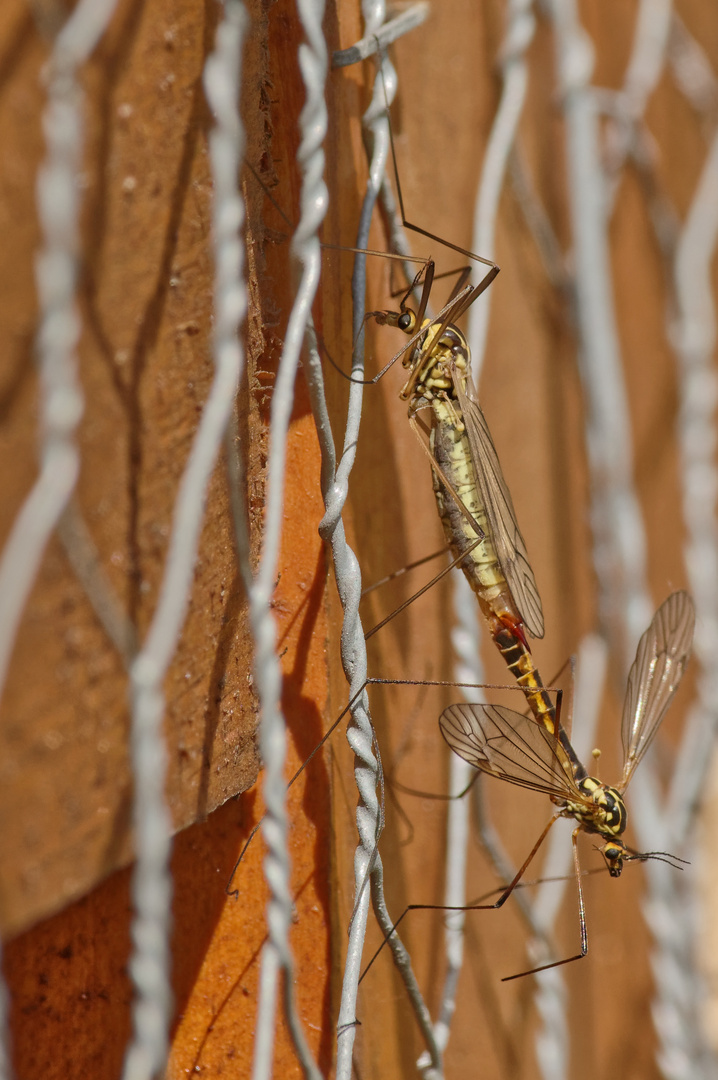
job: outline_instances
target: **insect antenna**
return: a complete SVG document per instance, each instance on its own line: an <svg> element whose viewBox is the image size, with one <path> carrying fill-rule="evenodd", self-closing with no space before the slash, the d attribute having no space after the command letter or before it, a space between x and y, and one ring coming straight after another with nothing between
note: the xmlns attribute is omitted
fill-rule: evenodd
<svg viewBox="0 0 718 1080"><path fill-rule="evenodd" d="M662 862L670 866L674 869L682 871L684 866L691 865L689 860L683 859L671 853L665 852L635 852L628 848L630 853L624 856L624 862L637 861L647 861L652 860Z"/></svg>
<svg viewBox="0 0 718 1080"><path fill-rule="evenodd" d="M370 378L362 379L352 374L347 374L331 355L323 339L318 334L318 339L331 364L344 379L358 385L375 385L408 350L414 347L425 334L428 327L420 325L434 278L433 273L425 278L419 312L421 320L417 317L417 329L381 369L376 375ZM395 320L401 316L402 312L397 316L382 310L366 312L363 316L362 322L355 339L352 352L352 365L359 367L364 363L355 363L357 348L367 321L373 319L381 325L386 325L391 322L398 325ZM458 300L463 301L471 294L472 286L467 284L459 295L449 299L432 321L432 325L443 324L444 329L456 314ZM387 258L397 258L394 254L361 249L363 254L377 255ZM342 248L348 251L360 251L353 248ZM433 264L432 260L412 260L420 261ZM322 245L327 248L334 245Z"/></svg>

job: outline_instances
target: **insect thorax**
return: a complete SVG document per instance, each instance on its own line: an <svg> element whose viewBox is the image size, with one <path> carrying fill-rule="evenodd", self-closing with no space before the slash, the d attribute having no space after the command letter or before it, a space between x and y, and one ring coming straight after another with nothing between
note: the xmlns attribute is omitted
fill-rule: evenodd
<svg viewBox="0 0 718 1080"><path fill-rule="evenodd" d="M588 831L598 833L608 837L618 837L624 832L627 822L626 808L621 795L617 789L604 784L592 777L587 776L578 781L578 786L582 793L593 802L591 809L568 803L567 807Z"/></svg>
<svg viewBox="0 0 718 1080"><path fill-rule="evenodd" d="M417 372L413 370L409 381L413 386L413 396L430 400L439 394L450 398L454 398L454 386L451 374L451 364L461 372L467 372L469 367L469 351L465 336L453 325L446 326L442 334L438 337L439 326L431 325L431 320L426 319L423 324L428 328L426 334L417 344L408 363L413 369L415 364L421 362L421 369Z"/></svg>

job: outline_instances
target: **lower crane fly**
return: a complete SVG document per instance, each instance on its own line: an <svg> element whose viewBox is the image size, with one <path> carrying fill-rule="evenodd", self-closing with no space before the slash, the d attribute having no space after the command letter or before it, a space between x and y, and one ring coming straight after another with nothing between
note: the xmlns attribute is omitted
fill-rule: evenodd
<svg viewBox="0 0 718 1080"><path fill-rule="evenodd" d="M558 809L547 824L523 865L495 904L481 907L500 907L514 890L554 823L561 817L574 818L578 823L571 835L578 893L581 949L576 955L520 973L509 980L584 958L589 949L577 843L581 831L600 837L603 842L600 849L611 877L619 877L625 862L665 857L663 853L632 853L621 838L627 826L627 814L623 796L637 766L653 740L681 680L692 646L695 617L693 602L684 590L671 594L659 608L639 642L636 657L629 674L621 727L623 770L620 782L614 788L587 774L557 717L555 732L517 712L501 706L482 704L457 704L449 706L438 719L441 731L451 749L475 768L516 785L547 794Z"/></svg>

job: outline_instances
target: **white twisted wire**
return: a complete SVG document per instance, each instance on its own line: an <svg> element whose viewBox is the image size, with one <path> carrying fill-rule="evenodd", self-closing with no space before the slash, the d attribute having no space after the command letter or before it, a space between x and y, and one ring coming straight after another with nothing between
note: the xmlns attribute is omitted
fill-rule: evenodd
<svg viewBox="0 0 718 1080"><path fill-rule="evenodd" d="M618 364L606 253L606 193L598 163L595 111L590 98L587 73L581 74L581 52L587 51L571 0L553 3L559 43L559 63L564 73L576 251L578 312L581 331L582 372L591 416L589 431L589 456L594 479L595 558L602 595L601 612L626 667L632 658L632 646L650 616L644 565L645 539L631 480L630 433L622 377ZM660 1045L659 1063L666 1076L702 1076L707 1055L697 1025L697 984L684 905L685 896L669 866L654 860L645 865L651 892L645 914L657 945L652 958L659 996L653 1012ZM666 40L665 23L668 14L661 5L660 28L653 25L651 41L636 42L629 74L627 124L634 124L660 72ZM644 849L653 850L670 833L670 814L662 809L649 759L636 776L632 786L631 814ZM642 10L637 32L644 32L650 5ZM580 72L572 85L570 71ZM705 742L700 752L706 758Z"/></svg>
<svg viewBox="0 0 718 1080"><path fill-rule="evenodd" d="M350 1080L355 1033L357 993L369 900L367 885L370 878L372 903L379 924L387 935L393 926L383 898L383 868L376 846L383 822L377 797L378 767L373 748L373 732L365 693L354 704L346 736L355 755L355 778L360 796L356 816L359 839L354 861L356 897L349 938L338 1025L337 1079ZM319 530L322 536L331 542L336 581L344 611L341 644L343 666L350 683L350 701L359 693L367 680L366 651L358 607L361 589L360 571L354 554L346 544L341 514L347 492L348 478L355 459L363 387L356 381L351 384L342 458L332 481L334 450L325 404L318 357L313 354L309 372L310 388L323 456L322 479L326 513ZM395 94L396 76L393 67L382 56L380 77L375 78L372 100L363 118L365 143L370 160L367 187L361 211L356 247L365 249L375 202L383 186L389 149L389 133L385 107ZM434 1068L440 1069L439 1054L433 1040L430 1019L411 968L409 957L396 933L388 941L426 1041ZM363 319L365 307L366 257L360 254L356 257L352 281L354 354L352 372L356 380L363 378ZM385 13L381 1L363 6L366 42L381 34Z"/></svg>
<svg viewBox="0 0 718 1080"><path fill-rule="evenodd" d="M79 223L80 193L78 179L82 166L83 132L82 106L83 95L77 79L77 70L88 59L111 19L117 0L81 0L56 37L44 74L48 99L42 123L48 151L37 180L37 205L43 240L36 264L39 312L39 327L36 342L40 380L40 474L15 520L0 560L0 689L3 685L19 621L48 541L74 489L81 464L74 437L84 407L77 372L76 348L80 333L80 323L74 300L80 247Z"/></svg>
<svg viewBox="0 0 718 1080"><path fill-rule="evenodd" d="M307 97L300 116L301 139L297 156L303 175L300 202L300 220L292 241L292 253L302 273L286 333L271 405L265 526L262 553L256 578L249 590L250 617L255 641L255 681L261 705L259 748L265 767L263 787L266 811L261 827L267 847L264 868L271 892L267 910L268 938L262 956L252 1080L268 1080L271 1074L279 972L283 972L285 1013L300 1060L307 1076L320 1076L306 1043L294 1006L293 961L288 938L293 909L287 841L286 787L283 772L286 753L286 727L280 704L281 672L276 650L276 628L270 605L276 577L276 568L283 517L283 483L286 467L286 441L293 399L293 388L303 340L320 277L321 255L317 232L326 213L328 194L323 177L325 161L323 147L327 124L324 90L329 61L322 29L324 0L298 0L298 11L307 42L300 46L298 57Z"/></svg>
<svg viewBox="0 0 718 1080"><path fill-rule="evenodd" d="M137 994L133 1006L133 1034L124 1059L123 1080L149 1080L165 1065L171 1004L169 980L169 943L171 888L169 869L171 819L164 795L166 756L162 727L164 708L163 681L173 656L185 618L204 509L206 490L235 402L243 358L236 334L246 312L246 293L242 279L242 247L238 236L245 215L235 180L243 152L243 131L237 110L240 81L241 46L245 21L244 6L236 0L228 0L216 34L215 53L208 59L205 75L206 95L216 115L217 127L211 136L210 151L215 191L213 230L216 266L215 283L216 318L214 348L215 373L176 498L166 564L157 605L145 642L131 667L132 719L131 750L135 781L134 816L136 859L132 888L135 913L131 931L134 948L129 967Z"/></svg>
<svg viewBox="0 0 718 1080"><path fill-rule="evenodd" d="M467 798L458 798L459 794L467 788L473 772L471 766L453 752L449 754L449 799L447 821L447 846L444 876L444 902L447 907L456 908L466 904L466 870L470 838L469 827L470 804ZM456 659L454 674L457 681L478 684L484 681L484 671L478 647L479 629L475 598L463 575L456 575L454 583L454 610L458 620L451 632L451 640ZM456 995L464 958L464 934L465 914L459 911L447 913L445 920L444 944L446 961L446 972L434 1027L435 1040L443 1053L450 1037L452 1019L456 1009ZM428 1058L424 1053L416 1064L427 1077ZM464 688L463 695L467 700L476 696Z"/></svg>
<svg viewBox="0 0 718 1080"><path fill-rule="evenodd" d="M599 583L599 619L608 633L614 654L628 667L635 643L652 615L646 584L645 559L646 542L639 508L633 487L630 425L610 281L606 216L606 197L599 157L599 132L597 110L589 85L593 67L593 45L580 25L574 0L552 0L558 73L566 130L571 218L573 231L576 299L580 342L579 365L588 403L587 442L592 481L591 523L594 537L594 559Z"/></svg>
<svg viewBox="0 0 718 1080"><path fill-rule="evenodd" d="M494 238L500 196L504 186L510 154L516 139L520 119L525 101L528 78L526 53L535 33L535 18L533 14L533 0L508 0L506 36L501 50L502 91L499 105L488 140L474 214L472 249L486 259L495 259ZM471 353L474 381L478 386L485 349L491 299L491 288L472 305L469 316L467 339Z"/></svg>
<svg viewBox="0 0 718 1080"><path fill-rule="evenodd" d="M56 37L43 75L48 93L43 118L46 156L37 178L37 204L42 240L36 264L39 316L36 346L40 379L39 475L15 520L0 558L0 694L3 688L20 619L42 559L44 550L72 495L80 469L80 455L74 437L83 412L83 396L77 372L76 349L81 329L75 301L80 246L79 217L83 138L83 95L76 72L87 61L110 22L117 0L80 0ZM0 982L0 1078L11 1077L7 1016L9 1001L4 983Z"/></svg>
<svg viewBox="0 0 718 1080"><path fill-rule="evenodd" d="M508 167L525 101L528 82L527 52L533 38L536 24L532 0L509 0L507 7L507 31L501 51L502 90L500 102L488 142L476 204L472 248L486 258L495 258L494 237L500 197L506 181ZM536 979L536 1003L543 1025L537 1035L537 1058L544 1075L556 1078L564 1075L569 1056L565 985L561 971L544 973ZM471 352L474 377L478 385L485 352L491 299L489 291L472 306L469 317L468 339ZM469 630L465 620L468 612L463 580L457 578L455 584L455 612L460 631ZM546 935L550 930L550 922L545 920L541 928ZM528 909L533 919L534 904L527 904ZM478 656L478 637L474 648Z"/></svg>
<svg viewBox="0 0 718 1080"><path fill-rule="evenodd" d="M350 1080L356 1029L356 1010L362 953L369 907L368 875L373 865L380 865L375 849L381 826L381 812L377 796L378 768L373 746L373 731L365 693L353 710L347 729L347 739L355 755L355 780L359 797L356 813L359 842L354 856L355 903L349 935L338 1022L337 1057L337 1080ZM327 511L320 527L321 536L331 540L335 575L344 613L341 638L342 663L350 683L350 700L361 688L367 679L367 658L363 631L358 609L361 592L361 572L353 552L347 545L340 515L348 490L348 477L355 460L363 387L355 381L351 386L343 453L337 470L334 496L330 502L325 495ZM385 169L388 152L388 134L381 104L381 87L376 79L371 104L362 120L364 132L368 130L373 143L366 191L362 207L356 246L365 247L376 197ZM357 343L352 364L352 376L363 378L363 321L366 272L366 258L357 255L352 278L353 324L352 337ZM384 3L362 6L366 39L380 29L385 17ZM394 71L382 58L382 66L388 94L392 96L396 85Z"/></svg>
<svg viewBox="0 0 718 1080"><path fill-rule="evenodd" d="M715 517L718 486L715 458L717 439L715 408L718 395L718 381L713 366L716 337L715 305L712 293L712 264L718 237L718 135L713 141L676 248L674 279L678 313L671 332L678 363L680 402L679 425L684 519L687 527L686 566L695 601L699 629L693 650L700 669L696 683L697 700L689 713L665 810L659 822L670 849L696 851L691 835L701 794L706 781L718 719L715 650L718 646L718 525ZM718 1063L710 1056L699 1016L706 989L696 965L695 920L684 917L696 887L695 857L680 877L661 863L647 863L651 892L645 915L654 936L652 963L656 984L656 999L653 1006L654 1023L659 1037L659 1064L667 1080L675 1080L688 1074L708 1078L718 1076ZM658 844L653 821L646 821L640 840L650 848Z"/></svg>

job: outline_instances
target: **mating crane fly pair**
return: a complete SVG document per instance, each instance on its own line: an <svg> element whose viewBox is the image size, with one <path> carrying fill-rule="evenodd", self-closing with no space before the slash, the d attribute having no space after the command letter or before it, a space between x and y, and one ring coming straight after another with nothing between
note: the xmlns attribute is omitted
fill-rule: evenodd
<svg viewBox="0 0 718 1080"><path fill-rule="evenodd" d="M489 285L499 271L494 265L477 286L465 285L470 268L463 268L448 303L433 320L424 316L434 278L434 260L427 260L395 311L369 312L364 318L373 318L381 325L396 326L409 336L409 341L370 382L379 378L401 357L410 374L399 396L409 402L409 422L432 466L434 492L445 537L454 559L453 565L459 564L478 600L492 638L521 688L537 721L553 732L556 725L555 709L533 661L526 635L543 638L544 622L540 596L498 456L471 377L469 342L454 323ZM422 436L417 414L429 408L433 417L427 440ZM419 283L424 284L417 313L407 305L407 299ZM385 623L378 624L368 637Z"/></svg>
<svg viewBox="0 0 718 1080"><path fill-rule="evenodd" d="M495 904L470 906L481 909L500 907L513 891L554 823L561 817L573 817L577 823L572 839L579 905L581 948L577 955L521 973L527 975L586 956L587 936L577 843L581 830L603 840L600 849L612 878L619 876L626 861L668 857L663 853L639 853L628 849L622 838L628 820L623 797L636 767L653 740L680 681L691 650L695 618L692 601L686 592L675 592L661 605L640 641L629 677L622 719L623 774L615 787L591 777L576 755L534 663L526 636L543 637L544 623L539 593L499 460L471 378L469 344L454 323L499 272L494 267L477 287L467 286L468 269L463 271L447 304L435 318L424 317L434 276L434 262L428 259L395 311L368 312L379 324L396 326L409 336L409 342L381 371L378 378L401 356L410 374L399 396L409 402L409 421L431 463L436 501L447 544L476 596L492 637L527 698L532 718L504 707L484 704L456 704L444 710L438 724L450 748L475 768L519 786L547 794L557 808L521 868ZM421 435L418 413L429 408L433 417L427 440ZM424 285L416 313L406 302L417 285Z"/></svg>

